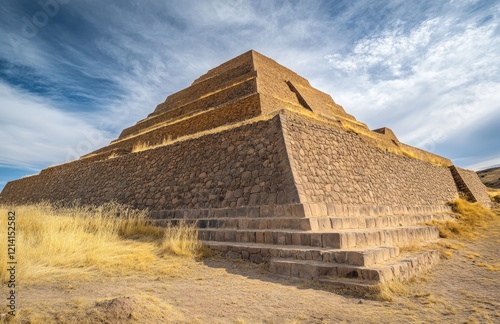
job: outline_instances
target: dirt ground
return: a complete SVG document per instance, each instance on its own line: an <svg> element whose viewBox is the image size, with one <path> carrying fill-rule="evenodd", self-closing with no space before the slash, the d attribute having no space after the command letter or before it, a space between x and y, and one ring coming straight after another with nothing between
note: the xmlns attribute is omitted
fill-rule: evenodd
<svg viewBox="0 0 500 324"><path fill-rule="evenodd" d="M263 266L242 262L236 262L214 257L198 261L186 259L167 271L147 271L143 273L123 276L98 275L92 280L84 279L30 286L21 286L18 291L18 321L37 323L161 323L165 322L212 323L444 323L500 323L500 216L473 242L448 240L444 241L453 255L436 266L433 271L406 285L392 301L377 301L330 290L324 287L274 276L266 272ZM151 267L162 267L162 264L156 264Z"/></svg>

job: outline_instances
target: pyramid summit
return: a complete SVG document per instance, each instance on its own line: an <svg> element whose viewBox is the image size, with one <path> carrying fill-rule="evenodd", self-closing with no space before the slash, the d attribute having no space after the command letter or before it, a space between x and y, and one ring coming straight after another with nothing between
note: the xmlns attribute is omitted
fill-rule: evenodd
<svg viewBox="0 0 500 324"><path fill-rule="evenodd" d="M191 86L169 96L145 119L122 131L119 138L106 147L88 155L128 152L139 142L152 146L162 143L166 138L173 139L240 122L261 116L272 114L282 109L314 114L330 120L352 124L356 127L363 127L368 131L366 125L357 122L353 116L348 115L340 105L336 104L330 96L310 86L309 82L292 71L280 65L273 60L251 50L209 71L194 81Z"/></svg>
<svg viewBox="0 0 500 324"><path fill-rule="evenodd" d="M385 127L373 131L350 115L328 95L312 87L307 80L269 58L254 51L249 51L209 71L197 79L187 88L171 95L144 119L123 131L118 138L106 146L71 162L43 170L37 175L9 182L0 195L0 203L21 204L49 201L71 204L99 205L113 200L136 208L149 210L151 219L160 226L182 220L196 223L199 228L199 237L206 246L232 257L267 263L270 271L278 274L323 281L344 287L361 287L395 279L406 279L429 267L440 259L436 250L403 257L398 250L400 246L438 239L436 227L418 225L434 219L451 219L449 202L459 197L489 205L490 201L484 186L474 172L456 167L447 159L400 142L392 131Z"/></svg>

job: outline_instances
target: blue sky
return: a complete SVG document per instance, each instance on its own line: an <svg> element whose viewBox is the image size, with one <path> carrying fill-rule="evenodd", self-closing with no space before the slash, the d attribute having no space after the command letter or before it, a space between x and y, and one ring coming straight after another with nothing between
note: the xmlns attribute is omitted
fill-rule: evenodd
<svg viewBox="0 0 500 324"><path fill-rule="evenodd" d="M168 95L184 88L206 71L250 49L270 57L308 79L314 87L328 93L350 113L373 129L384 126L392 128L401 141L450 158L459 166L478 169L500 164L500 32L499 25L500 2L475 0L429 1L238 1L160 1L112 0L106 1L43 0L39 1L5 1L0 9L0 177L0 189L10 180L38 172L47 166L67 162L107 144L124 128L147 116Z"/></svg>

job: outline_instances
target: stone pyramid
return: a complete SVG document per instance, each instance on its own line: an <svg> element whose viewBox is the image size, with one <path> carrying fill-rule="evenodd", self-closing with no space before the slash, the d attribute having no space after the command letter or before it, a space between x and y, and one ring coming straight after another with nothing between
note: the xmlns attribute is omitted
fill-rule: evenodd
<svg viewBox="0 0 500 324"><path fill-rule="evenodd" d="M113 200L149 211L152 222L162 225L185 221L198 223L200 238L206 246L232 257L267 263L270 271L278 274L325 282L341 287L361 288L396 279L406 279L429 267L440 259L435 250L405 256L399 247L415 243L432 241L438 238L437 228L421 225L433 219L448 219L452 217L447 203L459 197L489 205L490 201L484 186L474 172L453 166L450 160L401 143L389 128L372 130L349 114L328 95L312 87L306 79L255 51L249 51L207 72L187 88L171 95L146 118L126 129L110 144L75 161L43 170L40 174L8 183L0 195L0 203L18 204L38 202L44 200L97 205Z"/></svg>

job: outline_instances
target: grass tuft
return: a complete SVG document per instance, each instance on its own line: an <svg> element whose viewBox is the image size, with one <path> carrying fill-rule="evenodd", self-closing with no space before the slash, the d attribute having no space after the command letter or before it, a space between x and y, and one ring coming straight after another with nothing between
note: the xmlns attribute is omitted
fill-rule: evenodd
<svg viewBox="0 0 500 324"><path fill-rule="evenodd" d="M148 143L150 142L139 142L133 145L132 152L139 152L147 150L151 148L153 146Z"/></svg>
<svg viewBox="0 0 500 324"><path fill-rule="evenodd" d="M452 208L456 215L456 220L438 221L435 220L427 224L429 225L436 226L439 230L441 238L458 238L473 239L476 237L478 229L486 228L489 222L496 217L495 213L481 205L480 203L471 203L463 199L457 199L451 204Z"/></svg>
<svg viewBox="0 0 500 324"><path fill-rule="evenodd" d="M492 202L500 203L500 189L487 188L488 190L488 194Z"/></svg>
<svg viewBox="0 0 500 324"><path fill-rule="evenodd" d="M16 211L16 259L23 261L18 263L16 281L26 283L37 283L77 277L90 278L94 270L107 274L124 274L147 270L152 263L168 254L179 256L195 256L200 254L201 247L198 241L196 228L184 225L165 229L148 224L146 212L131 209L115 203L109 203L99 207L81 207L63 208L41 203L36 205L19 206L14 209L0 206L0 215L6 215L10 211ZM3 252L0 256L0 280L4 285L8 280L7 265L7 254ZM7 230L0 231L0 249L7 252ZM1 217L0 228L7 228L7 217Z"/></svg>
<svg viewBox="0 0 500 324"><path fill-rule="evenodd" d="M196 225L189 225L183 222L182 222L176 227L169 226L165 229L161 247L163 253L171 254L190 257L199 257L202 253L202 246L198 238Z"/></svg>
<svg viewBox="0 0 500 324"><path fill-rule="evenodd" d="M397 297L402 296L408 296L408 286L404 283L397 280L387 282L378 284L367 296L371 299L382 301L394 301Z"/></svg>

